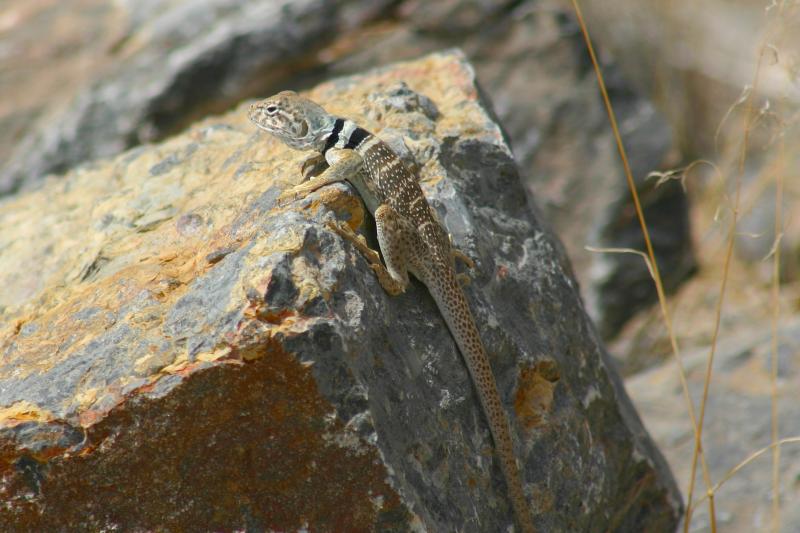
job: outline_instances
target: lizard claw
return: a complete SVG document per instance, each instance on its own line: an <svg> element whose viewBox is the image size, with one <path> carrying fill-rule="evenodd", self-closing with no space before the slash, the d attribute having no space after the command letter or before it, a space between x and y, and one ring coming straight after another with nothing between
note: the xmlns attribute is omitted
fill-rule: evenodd
<svg viewBox="0 0 800 533"><path fill-rule="evenodd" d="M328 227L328 228L341 236L346 231L341 227L340 223L332 221L326 221L324 226Z"/></svg>
<svg viewBox="0 0 800 533"><path fill-rule="evenodd" d="M365 242L362 236L358 235L351 229L349 225L336 221L327 221L326 226L338 234L344 239L353 241L358 240Z"/></svg>
<svg viewBox="0 0 800 533"><path fill-rule="evenodd" d="M277 198L276 203L278 207L284 207L297 199L295 194L290 189L282 192Z"/></svg>

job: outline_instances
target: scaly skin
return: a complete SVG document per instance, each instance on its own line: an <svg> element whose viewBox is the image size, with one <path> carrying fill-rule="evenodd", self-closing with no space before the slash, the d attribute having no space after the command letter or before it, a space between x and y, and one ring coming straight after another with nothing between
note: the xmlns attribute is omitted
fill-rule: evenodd
<svg viewBox="0 0 800 533"><path fill-rule="evenodd" d="M509 421L502 404L488 358L455 269L455 258L471 263L462 253L452 248L448 235L435 216L415 178L398 157L383 141L349 121L336 118L315 103L290 91L285 91L250 106L249 117L257 126L274 135L292 148L317 152L323 155L330 166L317 177L283 193L280 200L298 199L325 185L346 180L354 185L376 221L378 241L385 261L348 227L334 224L331 228L354 245L366 257L383 288L391 295L401 294L409 284L409 271L426 286L434 298L465 360L489 424L518 525L524 533L534 532L534 528L513 449Z"/></svg>

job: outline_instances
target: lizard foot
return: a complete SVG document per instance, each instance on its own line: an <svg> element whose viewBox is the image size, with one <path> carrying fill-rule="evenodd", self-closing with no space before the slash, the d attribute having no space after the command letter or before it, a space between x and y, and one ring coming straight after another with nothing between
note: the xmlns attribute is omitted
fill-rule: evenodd
<svg viewBox="0 0 800 533"><path fill-rule="evenodd" d="M381 286L389 295L396 296L404 292L407 285L405 285L391 276L386 267L379 263L371 263L370 266L375 273Z"/></svg>
<svg viewBox="0 0 800 533"><path fill-rule="evenodd" d="M277 199L277 203L278 207L283 207L297 200L301 199L314 190L308 190L307 183L303 183L303 184L293 187L282 192Z"/></svg>
<svg viewBox="0 0 800 533"><path fill-rule="evenodd" d="M376 264L382 266L379 253L369 247L364 237L355 233L348 225L334 222L328 222L326 225L344 239L352 243L371 265Z"/></svg>
<svg viewBox="0 0 800 533"><path fill-rule="evenodd" d="M464 253L458 249L452 248L451 253L454 259L462 262L466 266L470 269L474 269L475 265L474 261L468 256Z"/></svg>
<svg viewBox="0 0 800 533"><path fill-rule="evenodd" d="M277 200L278 206L282 207L288 204L301 199L313 192L330 183L316 178L304 182L282 192Z"/></svg>
<svg viewBox="0 0 800 533"><path fill-rule="evenodd" d="M355 247L366 259L370 267L376 275L381 286L390 295L395 296L404 292L407 285L393 278L381 261L379 253L369 247L364 237L355 233L348 225L332 222L328 222L326 225L345 240L351 242Z"/></svg>

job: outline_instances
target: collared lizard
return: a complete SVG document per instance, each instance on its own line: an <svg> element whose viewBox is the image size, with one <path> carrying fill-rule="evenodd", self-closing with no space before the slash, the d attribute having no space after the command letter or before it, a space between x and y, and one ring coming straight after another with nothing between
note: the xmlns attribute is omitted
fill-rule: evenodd
<svg viewBox="0 0 800 533"><path fill-rule="evenodd" d="M350 242L365 256L383 288L391 295L401 294L409 286L409 272L425 285L433 297L466 363L489 425L516 519L521 531L528 533L534 531L531 514L523 489L522 480L513 449L509 420L502 404L488 358L455 268L455 258L472 264L465 255L452 247L449 236L436 217L415 177L387 144L352 121L331 115L317 104L291 91L285 91L251 105L248 116L258 127L272 134L294 149L316 152L321 155L308 161L317 164L323 156L329 167L319 175L283 193L280 200L298 199L328 184L347 180L354 186L375 219L378 241L384 260L347 226L332 224L331 229Z"/></svg>

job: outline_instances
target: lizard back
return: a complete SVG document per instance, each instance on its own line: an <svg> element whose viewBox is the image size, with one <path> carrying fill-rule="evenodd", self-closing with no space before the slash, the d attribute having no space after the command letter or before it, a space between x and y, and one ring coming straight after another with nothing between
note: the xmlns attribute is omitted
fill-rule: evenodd
<svg viewBox="0 0 800 533"><path fill-rule="evenodd" d="M355 150L363 159L365 172L360 176L351 180L373 214L378 205L385 204L389 205L399 214L414 224L435 263L453 263L449 253L450 245L448 236L435 216L415 176L410 172L397 154L380 138L347 119L337 118L323 150L324 156L330 148L349 149Z"/></svg>
<svg viewBox="0 0 800 533"><path fill-rule="evenodd" d="M414 175L408 170L400 158L384 141L347 119L336 119L336 126L327 140L325 151L333 147L355 150L363 159L365 171L353 183L373 213L376 205L388 204L399 214L414 225L426 250L423 254L426 259L421 267L411 262L408 269L428 288L461 352L475 387L493 437L514 510L524 532L534 531L514 451L509 421L501 400L493 373L470 307L456 274L449 237L435 215Z"/></svg>

